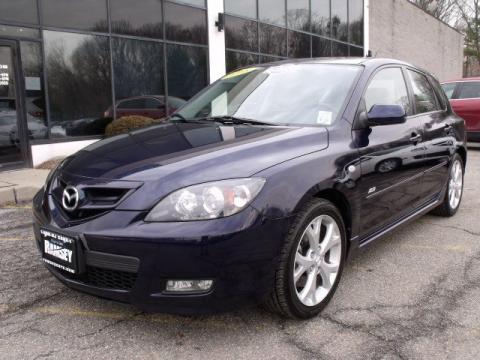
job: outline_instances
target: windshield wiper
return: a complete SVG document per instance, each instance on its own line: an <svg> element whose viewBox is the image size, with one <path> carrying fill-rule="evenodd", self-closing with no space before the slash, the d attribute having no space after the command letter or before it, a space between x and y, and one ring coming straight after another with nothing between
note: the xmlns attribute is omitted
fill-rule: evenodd
<svg viewBox="0 0 480 360"><path fill-rule="evenodd" d="M212 121L219 122L223 124L244 124L259 125L278 126L278 124L270 123L252 119L238 117L230 116L210 116L203 119Z"/></svg>

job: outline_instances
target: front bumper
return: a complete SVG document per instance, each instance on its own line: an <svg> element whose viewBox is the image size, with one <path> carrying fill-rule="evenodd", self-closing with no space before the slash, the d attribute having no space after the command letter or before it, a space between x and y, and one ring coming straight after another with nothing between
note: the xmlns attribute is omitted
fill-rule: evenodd
<svg viewBox="0 0 480 360"><path fill-rule="evenodd" d="M82 275L71 275L46 264L47 268L64 284L77 290L102 297L132 304L145 311L190 314L209 313L234 309L241 305L258 303L265 299L273 287L277 260L288 223L288 219L266 220L253 208L248 208L233 217L215 220L181 223L143 223L145 213L134 211L112 211L94 219L62 229L82 236L82 242L85 271ZM53 203L41 193L34 198L34 229L38 248L40 238L39 229L42 225L62 230L55 218L59 214L55 212ZM174 294L165 292L166 281L170 279L214 279L213 287L209 292L200 294Z"/></svg>

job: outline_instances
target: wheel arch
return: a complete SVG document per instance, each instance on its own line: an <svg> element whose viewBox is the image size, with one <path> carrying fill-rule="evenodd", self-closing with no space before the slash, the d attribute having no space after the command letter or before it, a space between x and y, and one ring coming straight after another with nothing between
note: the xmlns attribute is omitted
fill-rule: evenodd
<svg viewBox="0 0 480 360"><path fill-rule="evenodd" d="M347 252L347 257L350 250L350 242L352 231L352 222L353 218L352 213L352 208L350 203L346 196L340 191L336 189L332 188L328 188L320 189L316 188L309 191L302 199L296 207L297 211L302 207L304 203L313 198L322 199L328 200L336 206L340 212L344 221L347 239L346 238Z"/></svg>

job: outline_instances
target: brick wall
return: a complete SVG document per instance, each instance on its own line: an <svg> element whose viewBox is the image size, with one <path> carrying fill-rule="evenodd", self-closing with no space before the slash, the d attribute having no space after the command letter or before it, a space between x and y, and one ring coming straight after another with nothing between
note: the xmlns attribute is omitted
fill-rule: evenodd
<svg viewBox="0 0 480 360"><path fill-rule="evenodd" d="M463 37L460 33L434 18L406 0L370 0L370 23L369 32L370 46L373 56L380 57L394 58L409 62L433 73L440 81L452 79L461 78L463 70Z"/></svg>

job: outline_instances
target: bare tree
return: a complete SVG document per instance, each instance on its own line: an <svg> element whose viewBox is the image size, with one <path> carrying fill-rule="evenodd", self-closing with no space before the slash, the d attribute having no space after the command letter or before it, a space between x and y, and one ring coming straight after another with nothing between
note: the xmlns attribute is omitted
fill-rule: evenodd
<svg viewBox="0 0 480 360"><path fill-rule="evenodd" d="M408 0L440 20L445 22L453 26L457 25L458 15L458 9L457 0Z"/></svg>
<svg viewBox="0 0 480 360"><path fill-rule="evenodd" d="M466 58L466 63L467 67L473 58L477 64L480 64L480 0L455 0L455 2L461 21L459 25L460 30L465 34L465 47L464 51ZM465 70L468 74L468 69Z"/></svg>

